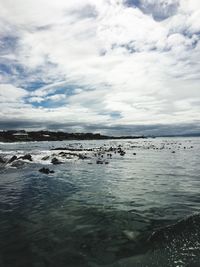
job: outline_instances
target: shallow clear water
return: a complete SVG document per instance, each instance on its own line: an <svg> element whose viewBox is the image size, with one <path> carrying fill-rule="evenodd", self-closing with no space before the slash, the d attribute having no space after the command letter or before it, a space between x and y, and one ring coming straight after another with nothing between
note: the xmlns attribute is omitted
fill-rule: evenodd
<svg viewBox="0 0 200 267"><path fill-rule="evenodd" d="M199 266L200 260L200 246L199 234L193 225L183 234L173 234L169 242L161 241L151 244L147 240L152 233L161 227L175 223L189 215L200 212L200 160L199 156L200 146L200 138L157 138L153 139L102 141L38 142L11 144L0 144L0 155L8 158L12 155L32 153L34 161L19 169L8 167L0 169L0 267L55 266L125 266L138 267L193 266ZM42 162L41 157L50 153L50 149L54 147L75 147L91 148L103 146L121 146L126 150L126 156L113 155L108 164L97 164L94 158L84 160L70 159L59 165L50 165L50 162ZM48 175L37 172L43 163L56 173Z"/></svg>

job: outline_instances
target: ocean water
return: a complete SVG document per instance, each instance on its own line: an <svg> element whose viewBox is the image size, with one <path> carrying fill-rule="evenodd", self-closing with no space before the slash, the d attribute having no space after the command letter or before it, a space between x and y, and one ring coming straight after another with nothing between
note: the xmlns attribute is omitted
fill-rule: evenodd
<svg viewBox="0 0 200 267"><path fill-rule="evenodd" d="M200 266L200 166L200 138L155 138L157 139L82 141L48 142L40 142L0 144L0 156L7 160L14 155L18 157L30 153L33 158L32 162L24 161L22 165L0 165L0 267L70 267L74 266L153 267L194 267ZM58 147L72 150L87 156L85 160L73 155L61 157L62 150L51 150ZM107 152L108 147L118 148L119 146L127 153L123 156L113 151L111 159ZM56 173L46 175L37 171L42 167L47 167ZM58 158L64 164L56 165L50 164L52 157ZM104 164L97 164L98 158ZM92 151L87 150L92 147Z"/></svg>

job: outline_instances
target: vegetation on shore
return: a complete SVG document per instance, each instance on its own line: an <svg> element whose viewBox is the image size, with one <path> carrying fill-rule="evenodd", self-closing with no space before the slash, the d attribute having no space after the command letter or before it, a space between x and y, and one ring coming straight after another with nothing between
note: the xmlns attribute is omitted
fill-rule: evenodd
<svg viewBox="0 0 200 267"><path fill-rule="evenodd" d="M21 131L13 130L9 130L7 131L0 131L0 142L16 142L27 141L25 142L32 141L54 141L75 140L95 140L116 139L129 139L146 138L143 136L118 136L120 137L102 135L98 133L69 133L60 131L56 132L44 130L45 131L31 131L19 130Z"/></svg>

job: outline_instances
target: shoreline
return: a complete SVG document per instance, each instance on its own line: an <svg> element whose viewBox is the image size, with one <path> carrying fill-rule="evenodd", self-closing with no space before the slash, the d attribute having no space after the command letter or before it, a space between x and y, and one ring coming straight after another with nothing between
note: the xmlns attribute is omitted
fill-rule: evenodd
<svg viewBox="0 0 200 267"><path fill-rule="evenodd" d="M12 143L27 142L54 141L73 141L94 140L108 140L135 139L143 139L148 137L142 136L144 135L138 136L112 136L102 135L98 133L72 133L62 132L40 131L26 131L22 130L18 131L11 130L13 131L0 131L0 143Z"/></svg>

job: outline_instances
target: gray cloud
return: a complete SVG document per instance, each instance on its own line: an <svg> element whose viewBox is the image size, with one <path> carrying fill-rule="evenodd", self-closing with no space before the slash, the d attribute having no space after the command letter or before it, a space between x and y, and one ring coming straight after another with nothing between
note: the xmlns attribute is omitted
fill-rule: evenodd
<svg viewBox="0 0 200 267"><path fill-rule="evenodd" d="M55 1L39 0L20 0L16 3L0 0L1 13L0 18L0 48L0 101L1 105L0 118L2 127L11 124L15 121L19 122L19 126L30 127L53 127L64 128L100 130L113 132L122 130L126 133L133 131L157 132L172 131L189 131L189 127L194 131L198 130L200 109L199 103L200 59L200 6L199 1L145 0L120 1L62 0Z"/></svg>
<svg viewBox="0 0 200 267"><path fill-rule="evenodd" d="M172 0L174 1L168 0L163 0L159 1L155 0L128 0L124 2L130 7L132 6L141 10L146 14L148 14L152 15L155 20L160 21L164 20L176 14L179 6L179 1L177 0Z"/></svg>

